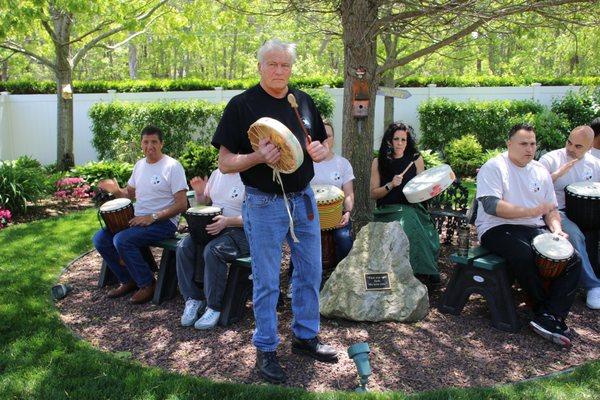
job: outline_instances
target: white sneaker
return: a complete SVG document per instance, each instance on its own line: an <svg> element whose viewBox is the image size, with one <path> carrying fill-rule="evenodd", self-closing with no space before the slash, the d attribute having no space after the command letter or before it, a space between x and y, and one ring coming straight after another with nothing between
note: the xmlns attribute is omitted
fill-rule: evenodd
<svg viewBox="0 0 600 400"><path fill-rule="evenodd" d="M198 318L198 314L199 310L203 307L204 303L203 301L194 299L188 298L186 302L185 307L183 313L181 317L181 325L185 327L190 326L194 324Z"/></svg>
<svg viewBox="0 0 600 400"><path fill-rule="evenodd" d="M212 309L209 307L207 307L205 312L200 319L195 322L194 327L197 329L204 330L211 329L217 325L221 313Z"/></svg>
<svg viewBox="0 0 600 400"><path fill-rule="evenodd" d="M595 310L600 309L600 287L596 287L589 290L588 289L587 295L587 299L586 304L588 308L593 309Z"/></svg>
<svg viewBox="0 0 600 400"><path fill-rule="evenodd" d="M290 282L288 287L287 294L287 298L290 299L292 298L292 283Z"/></svg>

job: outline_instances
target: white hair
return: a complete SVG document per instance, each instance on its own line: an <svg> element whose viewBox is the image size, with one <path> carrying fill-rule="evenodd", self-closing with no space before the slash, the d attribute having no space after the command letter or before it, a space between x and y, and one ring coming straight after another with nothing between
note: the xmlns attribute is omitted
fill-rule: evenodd
<svg viewBox="0 0 600 400"><path fill-rule="evenodd" d="M296 44L283 42L279 38L275 38L265 42L259 49L257 53L257 58L259 63L263 64L265 60L265 56L268 52L273 51L281 51L285 52L289 54L291 59L291 64L295 63L296 57Z"/></svg>

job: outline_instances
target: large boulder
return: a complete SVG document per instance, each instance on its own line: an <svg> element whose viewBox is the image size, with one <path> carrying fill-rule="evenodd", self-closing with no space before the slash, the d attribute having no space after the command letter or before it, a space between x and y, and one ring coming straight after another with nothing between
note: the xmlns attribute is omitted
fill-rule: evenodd
<svg viewBox="0 0 600 400"><path fill-rule="evenodd" d="M362 228L357 236L352 249L346 258L340 262L325 284L320 294L320 311L323 316L330 318L338 317L358 321L396 321L411 322L420 320L426 316L429 306L427 287L414 277L409 258L409 241L399 222L372 222ZM365 274L388 273L390 290L366 290Z"/></svg>

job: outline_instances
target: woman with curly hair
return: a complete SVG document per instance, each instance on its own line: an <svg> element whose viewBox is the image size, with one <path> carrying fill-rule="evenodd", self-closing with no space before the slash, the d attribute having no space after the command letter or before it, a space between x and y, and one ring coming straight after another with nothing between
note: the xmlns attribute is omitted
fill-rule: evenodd
<svg viewBox="0 0 600 400"><path fill-rule="evenodd" d="M407 182L425 169L423 159L418 151L411 126L400 122L389 124L382 138L378 157L374 159L372 163L370 185L370 196L377 201L377 209L374 213L374 220L381 222L399 221L403 228L410 242L410 262L416 276L426 283L439 283L439 273L437 265L438 255L440 245L438 233L428 212L421 204L410 204L407 200L402 191Z"/></svg>

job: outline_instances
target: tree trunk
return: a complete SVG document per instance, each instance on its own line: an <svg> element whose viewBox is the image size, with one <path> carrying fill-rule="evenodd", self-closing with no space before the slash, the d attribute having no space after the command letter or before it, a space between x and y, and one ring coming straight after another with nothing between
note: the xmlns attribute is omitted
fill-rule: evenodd
<svg viewBox="0 0 600 400"><path fill-rule="evenodd" d="M385 97L384 104L384 127L389 126L394 120L394 97ZM394 74L394 69L386 72L383 77L384 87L395 87Z"/></svg>
<svg viewBox="0 0 600 400"><path fill-rule="evenodd" d="M73 140L73 106L72 93L63 95L64 87L69 84L72 89L72 66L70 62L70 47L69 43L70 39L72 16L62 11L58 11L51 9L57 41L54 42L56 57L56 64L57 68L55 74L57 89L57 164L61 170L67 170L74 165Z"/></svg>
<svg viewBox="0 0 600 400"><path fill-rule="evenodd" d="M2 81L8 81L9 75L9 67L8 60L3 60L2 63L0 79Z"/></svg>
<svg viewBox="0 0 600 400"><path fill-rule="evenodd" d="M131 41L130 40L128 47L128 57L129 75L130 79L136 79L137 77L137 68L138 62L137 53L137 46Z"/></svg>
<svg viewBox="0 0 600 400"><path fill-rule="evenodd" d="M344 68L345 72L343 116L343 154L350 162L353 167L356 178L354 182L355 197L354 216L356 232L372 219L372 201L369 194L370 168L372 159L374 114L376 89L379 82L377 67L375 34L368 32L375 24L377 18L378 6L372 2L367 0L343 0L340 7L342 16L344 52ZM362 67L367 71L362 79L367 82L369 89L369 101L368 116L360 119L353 117L352 107L353 93L353 85L358 79L356 72L357 67Z"/></svg>

